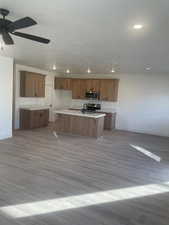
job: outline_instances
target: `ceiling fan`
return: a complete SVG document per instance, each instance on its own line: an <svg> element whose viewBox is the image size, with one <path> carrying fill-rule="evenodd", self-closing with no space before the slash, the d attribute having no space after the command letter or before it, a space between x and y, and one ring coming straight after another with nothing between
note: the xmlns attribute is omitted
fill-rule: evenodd
<svg viewBox="0 0 169 225"><path fill-rule="evenodd" d="M22 38L30 39L31 40L42 43L47 44L50 42L50 41L51 40L40 37L24 33L19 32L15 32L16 30L26 28L37 24L37 22L31 18L29 17L25 17L20 19L13 22L5 18L9 13L9 11L5 9L1 9L0 7L0 14L4 17L0 19L0 35L2 35L3 40L6 45L13 45L14 43L14 42L10 34L21 37Z"/></svg>

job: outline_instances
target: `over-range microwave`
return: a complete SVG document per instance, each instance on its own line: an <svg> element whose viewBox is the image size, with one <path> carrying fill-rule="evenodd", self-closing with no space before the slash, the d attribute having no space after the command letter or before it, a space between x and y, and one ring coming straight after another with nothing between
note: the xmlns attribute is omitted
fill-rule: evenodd
<svg viewBox="0 0 169 225"><path fill-rule="evenodd" d="M87 97L85 98L92 99L98 99L99 97L99 93L98 93L94 91L90 90L91 91L87 91L85 96Z"/></svg>

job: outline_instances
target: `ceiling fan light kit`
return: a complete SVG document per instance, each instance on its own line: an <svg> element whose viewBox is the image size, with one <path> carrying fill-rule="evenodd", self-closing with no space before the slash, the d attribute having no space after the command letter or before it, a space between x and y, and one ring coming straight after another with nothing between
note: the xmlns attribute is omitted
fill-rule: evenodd
<svg viewBox="0 0 169 225"><path fill-rule="evenodd" d="M9 13L9 11L5 9L0 9L0 13L2 16L2 18L0 20L0 33L5 44L8 45L13 45L14 43L13 39L12 39L11 35L14 35L23 38L38 42L45 44L47 44L51 41L48 39L37 36L24 33L18 32L16 32L16 30L25 28L33 26L37 24L37 22L31 18L29 17L25 17L20 19L13 22L7 19L6 18L6 17Z"/></svg>

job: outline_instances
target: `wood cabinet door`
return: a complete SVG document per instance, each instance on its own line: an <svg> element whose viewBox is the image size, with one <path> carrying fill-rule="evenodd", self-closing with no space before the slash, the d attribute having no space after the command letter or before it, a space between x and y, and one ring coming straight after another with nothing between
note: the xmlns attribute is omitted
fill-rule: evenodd
<svg viewBox="0 0 169 225"><path fill-rule="evenodd" d="M49 110L47 109L43 110L35 110L31 111L30 129L31 128L38 128L43 127L48 125L49 119Z"/></svg>
<svg viewBox="0 0 169 225"><path fill-rule="evenodd" d="M86 79L80 79L80 99L86 99Z"/></svg>
<svg viewBox="0 0 169 225"><path fill-rule="evenodd" d="M93 91L99 93L100 89L100 80L96 79L87 79L86 82L86 90L88 91L92 90Z"/></svg>
<svg viewBox="0 0 169 225"><path fill-rule="evenodd" d="M66 90L71 90L71 79L69 78L64 78L63 81L63 89Z"/></svg>
<svg viewBox="0 0 169 225"><path fill-rule="evenodd" d="M86 91L88 91L92 90L93 91L92 79L86 79L86 85L85 83L86 87Z"/></svg>
<svg viewBox="0 0 169 225"><path fill-rule="evenodd" d="M43 127L48 125L49 119L49 110L47 109L45 110L41 110L39 111L40 121L40 127Z"/></svg>
<svg viewBox="0 0 169 225"><path fill-rule="evenodd" d="M30 129L31 127L30 121L31 119L31 114L29 110L20 109L20 122L19 120L20 124L20 129Z"/></svg>
<svg viewBox="0 0 169 225"><path fill-rule="evenodd" d="M59 78L55 77L55 89L72 90L71 89L71 79L69 78Z"/></svg>
<svg viewBox="0 0 169 225"><path fill-rule="evenodd" d="M35 73L25 71L21 71L20 78L20 96L23 97L45 97L45 75L42 75Z"/></svg>
<svg viewBox="0 0 169 225"><path fill-rule="evenodd" d="M80 99L81 94L80 85L80 79L73 79L72 82L72 98L75 99Z"/></svg>
<svg viewBox="0 0 169 225"><path fill-rule="evenodd" d="M25 81L25 85L23 86L25 86L24 95L23 97L33 97L37 96L35 94L36 85L35 80L35 75L31 73L27 74L29 73L26 73Z"/></svg>
<svg viewBox="0 0 169 225"><path fill-rule="evenodd" d="M73 79L72 82L72 98L75 99L85 99L86 87L86 85L85 80L81 79Z"/></svg>
<svg viewBox="0 0 169 225"><path fill-rule="evenodd" d="M100 80L96 79L93 79L92 82L92 86L94 91L98 93L100 93Z"/></svg>
<svg viewBox="0 0 169 225"><path fill-rule="evenodd" d="M63 89L64 85L64 81L63 78L59 78L55 77L55 89Z"/></svg>
<svg viewBox="0 0 169 225"><path fill-rule="evenodd" d="M36 75L35 79L34 77L35 87L35 96L38 97L45 97L45 77L42 75Z"/></svg>
<svg viewBox="0 0 169 225"><path fill-rule="evenodd" d="M106 115L104 118L104 129L109 130L113 129L112 128L112 113L105 113Z"/></svg>
<svg viewBox="0 0 169 225"><path fill-rule="evenodd" d="M116 117L116 113L110 113L102 112L106 114L106 116L104 118L104 129L106 130L110 130L115 129Z"/></svg>
<svg viewBox="0 0 169 225"><path fill-rule="evenodd" d="M30 129L37 128L39 128L40 121L39 118L40 120L39 115L39 111L37 110L33 110L35 111L30 111L31 116L30 117Z"/></svg>
<svg viewBox="0 0 169 225"><path fill-rule="evenodd" d="M39 127L43 127L46 126L47 121L45 120L47 119L46 116L46 110L40 110L38 111L39 117Z"/></svg>
<svg viewBox="0 0 169 225"><path fill-rule="evenodd" d="M100 83L100 100L107 101L117 101L118 84L118 80L114 79L103 79L105 80L101 80Z"/></svg>
<svg viewBox="0 0 169 225"><path fill-rule="evenodd" d="M39 110L29 110L21 109L20 112L20 128L23 129L30 129L43 127L48 125L49 119L49 109Z"/></svg>

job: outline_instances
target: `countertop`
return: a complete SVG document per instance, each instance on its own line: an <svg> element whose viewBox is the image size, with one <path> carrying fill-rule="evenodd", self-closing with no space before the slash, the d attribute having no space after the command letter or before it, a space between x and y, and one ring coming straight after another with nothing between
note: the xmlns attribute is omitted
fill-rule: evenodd
<svg viewBox="0 0 169 225"><path fill-rule="evenodd" d="M43 110L51 108L48 106L22 106L24 107L20 107L20 109L29 110L33 111L34 110Z"/></svg>
<svg viewBox="0 0 169 225"><path fill-rule="evenodd" d="M86 117L93 118L97 119L98 118L104 117L106 115L103 113L81 113L83 112L76 110L78 111L74 110L55 110L54 113L57 114L71 115L76 116Z"/></svg>
<svg viewBox="0 0 169 225"><path fill-rule="evenodd" d="M116 113L116 110L111 108L103 108L100 110L96 110L97 113ZM70 110L80 110L83 108L71 107Z"/></svg>

